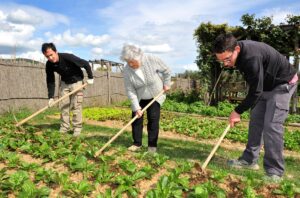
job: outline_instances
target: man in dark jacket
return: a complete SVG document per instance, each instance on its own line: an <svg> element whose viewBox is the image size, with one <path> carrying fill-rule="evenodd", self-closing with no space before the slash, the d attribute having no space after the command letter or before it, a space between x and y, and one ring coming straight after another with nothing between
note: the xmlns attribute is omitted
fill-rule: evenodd
<svg viewBox="0 0 300 198"><path fill-rule="evenodd" d="M52 43L44 43L42 46L42 52L48 60L46 64L46 79L48 91L48 96L49 100L48 104L50 108L54 102L55 82L55 77L54 72L58 73L61 77L61 85L60 90L61 96L65 95L81 86L82 86L84 77L83 72L80 68L84 68L86 70L88 77L87 84L93 84L93 76L91 68L88 62L72 54L64 53L58 53L54 44ZM82 89L74 94L60 102L61 116L61 121L60 132L65 133L70 130L70 110L73 110L73 117L72 121L74 136L79 136L81 132L82 128L82 110L83 94Z"/></svg>
<svg viewBox="0 0 300 198"><path fill-rule="evenodd" d="M259 157L259 153L263 142L265 151L263 166L266 172L264 179L279 182L284 172L283 145L283 135L284 131L283 124L288 115L289 107L289 103L292 95L296 89L298 77L296 71L284 56L270 46L264 43L249 40L237 41L235 37L231 34L222 34L216 38L213 51L219 61L223 63L224 67L232 68L236 68L243 74L245 79L249 86L248 94L241 104L238 105L229 117L229 122L232 128L236 122L240 122L240 115L247 110L251 108L247 146L242 155L239 159L229 160L228 164L233 167L238 168L248 168L256 170L260 168L257 163Z"/></svg>

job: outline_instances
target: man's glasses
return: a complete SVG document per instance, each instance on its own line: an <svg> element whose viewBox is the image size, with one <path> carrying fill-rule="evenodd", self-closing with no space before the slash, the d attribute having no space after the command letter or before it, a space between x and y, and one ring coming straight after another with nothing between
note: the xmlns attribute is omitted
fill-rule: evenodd
<svg viewBox="0 0 300 198"><path fill-rule="evenodd" d="M234 51L233 53L232 51L231 55L230 55L222 60L217 60L221 63L227 63L231 62Z"/></svg>

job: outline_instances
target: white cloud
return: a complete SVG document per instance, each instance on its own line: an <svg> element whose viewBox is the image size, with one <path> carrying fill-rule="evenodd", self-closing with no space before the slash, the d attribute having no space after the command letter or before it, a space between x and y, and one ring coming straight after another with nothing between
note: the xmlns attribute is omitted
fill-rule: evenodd
<svg viewBox="0 0 300 198"><path fill-rule="evenodd" d="M10 25L9 31L0 31L0 45L13 46L17 44L21 44L28 41L26 41L26 40L32 37L33 33L34 33L35 29L34 27L30 25L18 24L13 24L15 25Z"/></svg>
<svg viewBox="0 0 300 198"><path fill-rule="evenodd" d="M3 13L0 9L0 21L5 20L6 16L5 17L4 11Z"/></svg>
<svg viewBox="0 0 300 198"><path fill-rule="evenodd" d="M142 51L153 53L166 53L172 51L172 48L167 44L163 44L159 45L147 45L140 47L144 50Z"/></svg>
<svg viewBox="0 0 300 198"><path fill-rule="evenodd" d="M42 22L42 19L34 16L25 11L21 9L17 9L17 10L8 14L7 19L9 22L19 24L38 24Z"/></svg>
<svg viewBox="0 0 300 198"><path fill-rule="evenodd" d="M11 4L4 4L0 5L0 12L1 12L0 16L3 15L6 19L8 23L15 23L20 24L18 23L27 24L32 24L37 25L44 28L47 27L52 27L61 23L64 24L69 24L69 19L65 16L61 14L47 11L36 7L26 5L10 3Z"/></svg>
<svg viewBox="0 0 300 198"><path fill-rule="evenodd" d="M80 46L98 46L109 41L110 39L111 38L107 35L95 35L89 34L87 35L82 33L78 33L72 34L70 30L68 30L60 34L53 35L52 33L48 32L44 35L48 37L48 40L52 41L55 43L60 43L60 45Z"/></svg>
<svg viewBox="0 0 300 198"><path fill-rule="evenodd" d="M259 15L260 17L265 16L272 17L273 21L272 22L277 25L279 25L281 23L286 23L286 17L289 15L297 15L297 13L293 13L292 9L288 8L278 8L278 7L276 8L266 9L262 11Z"/></svg>
<svg viewBox="0 0 300 198"><path fill-rule="evenodd" d="M11 53L12 51L20 53L28 50L39 49L41 44L42 40L36 33L43 28L47 27L51 27L60 23L68 24L68 18L60 14L54 13L49 12L35 7L10 3L12 4L1 4L0 7L0 53L2 54Z"/></svg>
<svg viewBox="0 0 300 198"><path fill-rule="evenodd" d="M92 55L92 58L96 59L102 56L103 54L103 49L99 48L95 47L97 48L93 48L91 51Z"/></svg>
<svg viewBox="0 0 300 198"><path fill-rule="evenodd" d="M17 57L22 58L26 58L34 60L45 63L47 61L43 54L39 51L29 51L25 53L22 53Z"/></svg>

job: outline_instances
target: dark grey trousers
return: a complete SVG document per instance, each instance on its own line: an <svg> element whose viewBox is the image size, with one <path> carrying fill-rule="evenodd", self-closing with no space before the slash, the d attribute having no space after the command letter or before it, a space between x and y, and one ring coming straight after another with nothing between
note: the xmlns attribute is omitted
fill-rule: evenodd
<svg viewBox="0 0 300 198"><path fill-rule="evenodd" d="M283 139L284 129L283 124L288 114L289 108L289 104L291 97L296 89L297 85L295 84L283 84L278 86L274 89L272 91L264 92L259 100L255 106L251 111L250 116L249 128L248 137L248 142L245 150L240 158L245 160L250 163L257 162L262 144L264 144L264 151L265 151L263 164L267 175L275 175L282 176L284 172L283 145Z"/></svg>

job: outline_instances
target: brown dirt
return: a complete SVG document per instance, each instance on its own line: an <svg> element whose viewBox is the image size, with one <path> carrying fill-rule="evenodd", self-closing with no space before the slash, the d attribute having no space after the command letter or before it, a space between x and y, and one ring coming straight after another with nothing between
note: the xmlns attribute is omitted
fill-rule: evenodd
<svg viewBox="0 0 300 198"><path fill-rule="evenodd" d="M75 172L71 174L69 178L70 178L70 180L76 183L77 183L83 180L84 178L84 176L82 172Z"/></svg>
<svg viewBox="0 0 300 198"><path fill-rule="evenodd" d="M2 169L6 167L6 165L5 164L1 162L0 165L0 169Z"/></svg>
<svg viewBox="0 0 300 198"><path fill-rule="evenodd" d="M62 197L60 196L59 196L62 190L62 187L57 187L53 189L52 189L49 195L50 198L58 197Z"/></svg>
<svg viewBox="0 0 300 198"><path fill-rule="evenodd" d="M21 153L23 154L19 154L21 160L26 162L29 163L34 163L39 164L39 165L43 163L43 160L41 159L35 158L28 154L27 154Z"/></svg>
<svg viewBox="0 0 300 198"><path fill-rule="evenodd" d="M68 168L62 164L59 164L55 162L48 162L50 163L46 163L42 166L44 166L44 168L49 169L51 169L55 171L60 173L63 172L68 172Z"/></svg>

